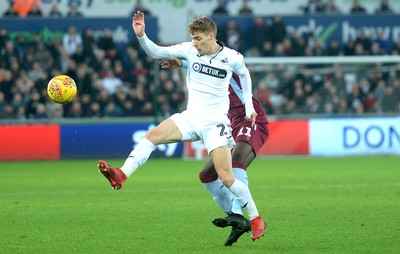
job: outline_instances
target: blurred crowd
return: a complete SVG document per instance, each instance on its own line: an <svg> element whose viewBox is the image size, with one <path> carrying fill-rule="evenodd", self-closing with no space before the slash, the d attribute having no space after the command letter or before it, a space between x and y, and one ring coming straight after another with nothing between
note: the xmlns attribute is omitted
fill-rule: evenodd
<svg viewBox="0 0 400 254"><path fill-rule="evenodd" d="M139 50L139 45L134 42L128 44L121 51L115 44L110 30L106 27L101 36L95 39L92 27L79 33L74 26L70 26L64 35L56 38L49 43L43 42L42 34L35 34L34 38L29 42L23 33L13 40L9 40L7 29L0 29L0 50L1 54L0 65L0 117L24 119L29 118L94 117L137 116L153 116L156 112L163 115L168 115L180 110L185 100L183 78L176 76L176 71L160 71L157 87L154 81L154 61ZM78 95L73 102L63 105L55 104L48 99L47 92L47 83L54 75L65 74L71 76L76 82L78 89Z"/></svg>
<svg viewBox="0 0 400 254"><path fill-rule="evenodd" d="M173 113L182 111L186 107L185 70L159 70L156 62L142 51L135 37L123 47L117 46L113 39L111 29L105 28L97 38L91 27L79 32L74 26L69 26L65 33L48 42L44 41L41 34L37 34L31 39L20 33L16 38L10 38L8 30L0 26L0 119L18 119L93 118L116 117L151 116L167 117ZM294 114L340 115L373 113L377 114L400 113L400 69L398 64L376 64L348 66L343 64L323 65L249 65L253 79L253 93L269 115ZM248 57L317 56L335 56L400 55L400 40L394 42L385 40L382 33L375 38L369 38L361 31L356 39L342 46L337 40L332 40L326 45L311 33L307 34L288 33L282 16L276 15L266 20L256 16L250 38L245 39L234 19L228 21L227 26L219 27L218 36L222 43L238 50ZM47 83L54 75L67 74L75 80L78 87L78 95L72 103L62 105L51 102L46 94ZM10 7L3 17L21 16L20 10ZM67 15L73 17L83 17L76 6L72 5ZM309 1L307 12L316 11L320 0ZM39 15L40 9L33 6L29 11L25 10L23 16ZM146 10L139 1L134 10ZM58 17L56 5L50 17ZM251 10L243 10L243 15L251 14ZM324 5L325 13L329 5Z"/></svg>

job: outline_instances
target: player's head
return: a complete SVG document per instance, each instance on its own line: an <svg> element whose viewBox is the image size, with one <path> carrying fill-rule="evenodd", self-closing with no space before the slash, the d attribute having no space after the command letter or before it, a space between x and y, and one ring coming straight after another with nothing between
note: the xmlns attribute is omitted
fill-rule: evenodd
<svg viewBox="0 0 400 254"><path fill-rule="evenodd" d="M211 44L216 42L216 38L217 32L217 28L215 24L209 17L203 16L197 18L191 22L188 26L190 36L194 45L197 49L200 55L207 53Z"/></svg>
<svg viewBox="0 0 400 254"><path fill-rule="evenodd" d="M208 35L212 33L214 35L214 39L216 37L217 33L217 28L215 24L209 17L205 16L201 16L192 21L188 26L190 35L191 34L198 33L203 33Z"/></svg>

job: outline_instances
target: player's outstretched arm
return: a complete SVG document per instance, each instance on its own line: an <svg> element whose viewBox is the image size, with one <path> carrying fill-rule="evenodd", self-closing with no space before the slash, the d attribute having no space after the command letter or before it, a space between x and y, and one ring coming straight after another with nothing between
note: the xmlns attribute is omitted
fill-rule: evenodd
<svg viewBox="0 0 400 254"><path fill-rule="evenodd" d="M134 14L132 21L132 27L137 37L143 37L145 33L145 26L144 15L142 12L138 11Z"/></svg>
<svg viewBox="0 0 400 254"><path fill-rule="evenodd" d="M182 60L175 58L170 58L168 59L164 59L160 61L161 68L164 69L172 69L184 66Z"/></svg>

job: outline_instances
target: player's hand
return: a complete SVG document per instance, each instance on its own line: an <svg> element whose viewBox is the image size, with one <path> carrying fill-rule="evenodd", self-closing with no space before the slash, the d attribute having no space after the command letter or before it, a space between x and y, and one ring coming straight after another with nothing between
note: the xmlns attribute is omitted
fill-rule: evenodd
<svg viewBox="0 0 400 254"><path fill-rule="evenodd" d="M250 119L252 123L251 122L251 127L254 127L256 120L256 118L258 114L255 112L254 111L251 115L251 119Z"/></svg>
<svg viewBox="0 0 400 254"><path fill-rule="evenodd" d="M176 58L171 58L173 59L164 59L160 61L160 65L162 69L172 69L180 67L182 67L182 62L181 60Z"/></svg>
<svg viewBox="0 0 400 254"><path fill-rule="evenodd" d="M132 21L132 27L137 37L141 37L144 36L145 30L145 26L144 15L142 12L138 11L134 14Z"/></svg>

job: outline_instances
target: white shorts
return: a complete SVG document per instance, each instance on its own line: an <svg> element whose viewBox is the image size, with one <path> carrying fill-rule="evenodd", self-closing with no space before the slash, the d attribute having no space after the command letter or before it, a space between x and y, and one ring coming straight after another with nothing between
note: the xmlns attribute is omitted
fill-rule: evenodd
<svg viewBox="0 0 400 254"><path fill-rule="evenodd" d="M174 121L179 130L182 134L182 141L189 141L191 142L201 140L209 153L215 149L222 146L229 145L231 149L234 147L235 143L232 136L232 131L229 120L226 115L220 114L209 114L199 115L199 113L194 113L186 110L181 113L176 113L169 118Z"/></svg>

